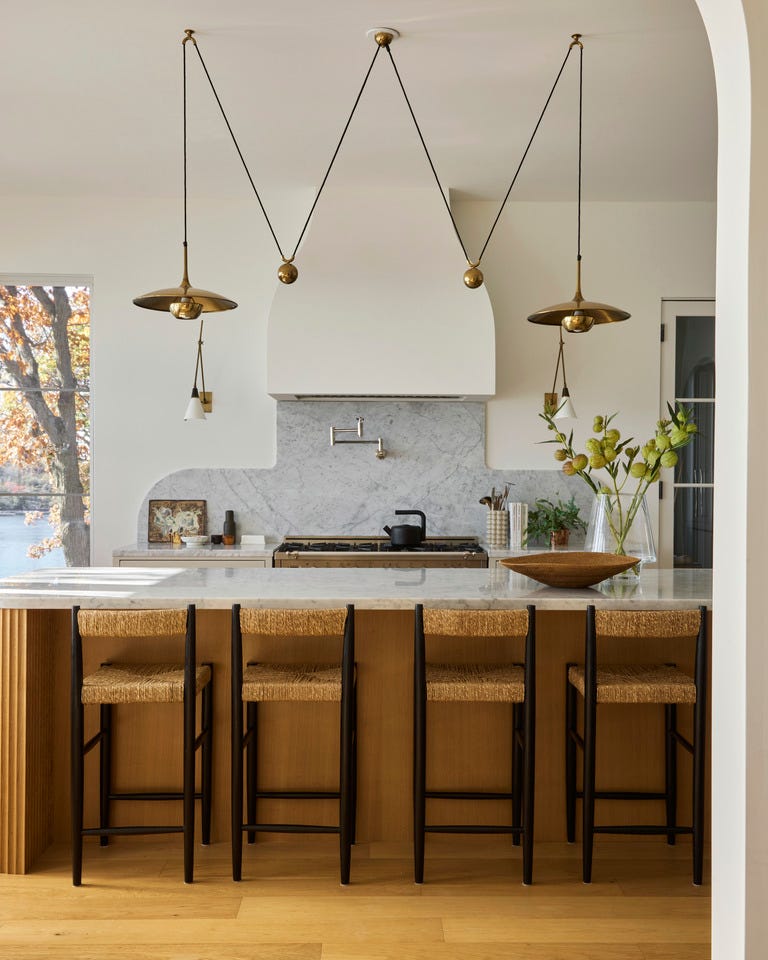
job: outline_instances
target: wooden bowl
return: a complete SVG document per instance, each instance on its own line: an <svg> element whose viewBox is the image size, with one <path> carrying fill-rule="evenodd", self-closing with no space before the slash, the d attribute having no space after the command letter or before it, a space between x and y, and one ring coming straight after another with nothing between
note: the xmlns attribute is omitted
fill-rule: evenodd
<svg viewBox="0 0 768 960"><path fill-rule="evenodd" d="M499 559L499 564L548 586L576 588L592 586L610 577L627 570L639 562L639 558L609 553L583 552L555 552Z"/></svg>

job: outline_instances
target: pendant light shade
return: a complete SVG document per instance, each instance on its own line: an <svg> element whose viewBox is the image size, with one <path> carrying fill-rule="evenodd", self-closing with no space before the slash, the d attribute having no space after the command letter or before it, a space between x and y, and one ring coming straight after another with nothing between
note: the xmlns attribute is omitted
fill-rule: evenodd
<svg viewBox="0 0 768 960"><path fill-rule="evenodd" d="M564 386L561 395L561 399L553 418L556 421L568 419L577 419L577 415L568 390L567 386Z"/></svg>
<svg viewBox="0 0 768 960"><path fill-rule="evenodd" d="M528 321L536 324L560 326L568 332L575 333L587 332L595 325L617 322L628 319L631 315L622 309L603 303L585 300L581 290L581 205L582 183L582 116L583 94L583 47L580 34L573 34L571 47L579 47L579 104L578 127L578 189L577 212L577 266L576 289L572 300L540 309L529 315Z"/></svg>
<svg viewBox="0 0 768 960"><path fill-rule="evenodd" d="M191 286L187 274L187 245L184 241L184 270L180 286L150 292L133 300L134 305L147 309L169 312L178 319L197 319L201 313L222 311L237 308L237 303L216 293Z"/></svg>
<svg viewBox="0 0 768 960"><path fill-rule="evenodd" d="M183 207L184 227L183 252L183 275L179 286L157 290L133 299L135 305L146 309L169 312L178 319L197 319L201 313L228 310L237 307L237 302L213 292L191 286L188 275L187 238L187 94L186 71L186 44L191 41L196 47L193 29L186 29L182 42L183 60Z"/></svg>
<svg viewBox="0 0 768 960"><path fill-rule="evenodd" d="M197 420L206 420L207 418L202 405L196 385L192 390L191 396L184 415L184 421Z"/></svg>

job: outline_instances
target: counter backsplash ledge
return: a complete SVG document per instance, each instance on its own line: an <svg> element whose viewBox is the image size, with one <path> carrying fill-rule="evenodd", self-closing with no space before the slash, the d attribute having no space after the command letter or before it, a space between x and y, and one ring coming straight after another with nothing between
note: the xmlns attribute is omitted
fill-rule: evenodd
<svg viewBox="0 0 768 960"><path fill-rule="evenodd" d="M394 519L394 509L421 509L427 514L427 535L485 535L487 508L478 503L479 498L512 482L509 500L532 503L539 497L568 499L572 493L588 518L592 498L584 484L565 477L560 470L489 470L485 464L485 403L479 402L378 401L374 402L277 402L277 451L275 467L262 469L184 469L160 479L147 494L138 516L137 541L146 541L149 499L206 499L209 532L221 532L225 509L234 510L239 534L255 533L281 539L287 533L313 535L376 535ZM329 445L329 427L354 425L356 416L365 417L365 437L383 437L387 459L376 459L374 445Z"/></svg>

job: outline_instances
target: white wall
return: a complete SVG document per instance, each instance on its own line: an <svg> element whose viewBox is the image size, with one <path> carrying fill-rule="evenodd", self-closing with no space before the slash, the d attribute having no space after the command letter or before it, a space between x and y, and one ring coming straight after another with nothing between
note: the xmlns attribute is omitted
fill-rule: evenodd
<svg viewBox="0 0 768 960"><path fill-rule="evenodd" d="M93 563L108 564L114 547L134 541L137 515L146 491L162 476L185 467L269 467L275 460L274 402L266 395L266 322L279 260L253 204L193 203L190 208L190 275L193 283L238 300L239 309L209 318L205 339L206 386L214 392L214 415L204 424L183 423L182 416L192 383L197 326L132 306L131 297L179 282L181 269L179 201L95 200L71 201L2 199L3 229L0 233L0 263L4 274L93 275L94 515ZM657 420L659 300L663 296L712 296L714 272L714 204L609 204L585 205L584 294L627 308L634 316L626 323L567 338L567 362L572 393L588 427L593 410L623 410L622 426L643 436ZM488 465L497 468L552 468L551 448L534 445L542 437L536 414L554 371L557 331L528 324L524 317L535 308L570 297L574 289L572 204L513 204L500 224L483 265L497 323L497 399L488 404ZM279 236L295 236L311 199L309 193L271 201ZM483 236L494 205L461 203L458 208L469 244ZM464 265L457 260L457 282Z"/></svg>
<svg viewBox="0 0 768 960"><path fill-rule="evenodd" d="M181 206L178 200L93 199L76 200L0 198L3 226L0 232L0 266L5 275L19 274L92 276L93 504L93 564L110 564L113 547L135 541L136 518L144 496L154 481L181 466L270 466L275 456L275 402L266 395L265 347L267 317L280 260L252 199L242 203L190 203L190 277L193 284L226 295L241 304L235 311L209 315L204 338L206 386L213 391L215 415L206 423L185 423L182 418L193 382L198 324L178 321L163 313L139 309L131 303L133 297L181 281ZM311 201L310 193L271 200L269 207L278 234L295 238Z"/></svg>
<svg viewBox="0 0 768 960"><path fill-rule="evenodd" d="M595 327L587 334L564 334L568 385L579 417L576 438L588 436L594 414L621 412L615 424L626 434L644 440L651 435L659 414L659 331L661 298L714 297L716 204L710 203L592 203L583 205L582 260L584 297L626 309L633 316L626 322ZM487 464L492 468L553 468L552 447L536 445L548 435L537 415L545 392L551 389L557 353L558 329L530 324L525 318L538 308L569 300L575 289L575 205L562 203L511 203L494 233L482 265L496 318L497 397L488 404ZM465 242L470 252L481 247L498 205L478 202L455 204Z"/></svg>

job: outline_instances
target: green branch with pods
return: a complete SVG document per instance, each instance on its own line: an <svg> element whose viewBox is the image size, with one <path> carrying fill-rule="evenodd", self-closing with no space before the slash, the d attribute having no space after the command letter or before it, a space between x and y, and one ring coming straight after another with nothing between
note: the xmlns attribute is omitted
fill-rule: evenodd
<svg viewBox="0 0 768 960"><path fill-rule="evenodd" d="M593 423L593 436L584 442L585 453L574 449L573 430L566 436L554 419L555 410L538 414L554 435L552 439L542 442L557 444L554 456L566 476L579 476L596 495L605 494L616 499L609 511L609 520L619 553L624 553L623 544L649 485L658 481L662 470L674 468L679 460L678 451L694 440L697 430L693 417L693 411L678 403L676 409L668 403L669 418L657 421L655 434L642 446L633 444L633 438L622 439L620 431L611 425L617 414L595 416ZM623 506L619 495L625 492L631 496L629 507ZM607 483L592 474L597 471L604 471L608 478ZM625 490L627 484L637 480L634 489Z"/></svg>

